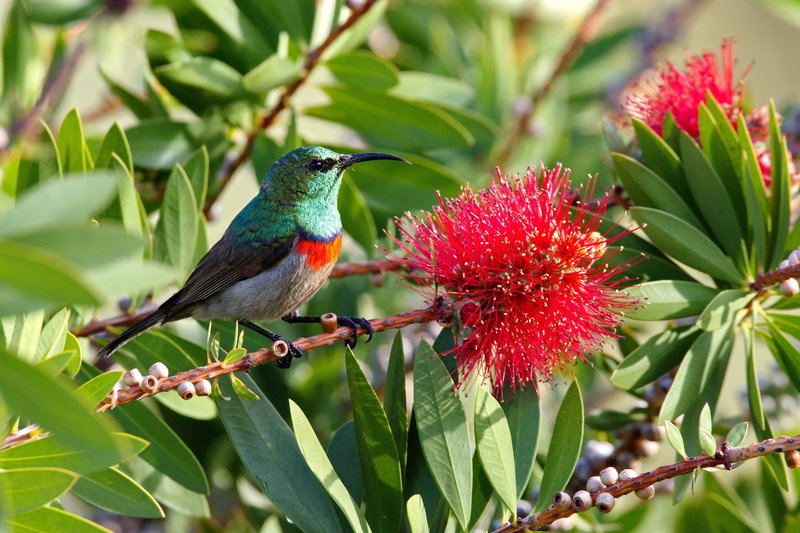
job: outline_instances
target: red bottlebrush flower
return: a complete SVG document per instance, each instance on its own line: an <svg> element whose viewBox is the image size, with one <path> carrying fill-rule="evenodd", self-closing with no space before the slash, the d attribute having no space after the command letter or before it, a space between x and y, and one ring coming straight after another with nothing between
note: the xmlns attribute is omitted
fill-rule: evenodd
<svg viewBox="0 0 800 533"><path fill-rule="evenodd" d="M395 258L411 269L406 275L429 289L431 285L459 311L459 341L454 349L463 382L470 373L478 371L492 382L496 391L506 384L514 388L549 379L554 370L566 370L578 358L600 346L606 337L612 336L624 310L636 306L635 299L619 291L620 280L612 279L628 266L608 267L607 247L614 239L601 235L597 229L606 205L570 211L575 194L569 189L569 171L556 166L552 171L542 167L538 176L530 167L524 177L501 176L486 189L476 193L466 187L456 199L440 199L434 210L421 218L409 215L397 223L401 236L397 243L408 255Z"/></svg>
<svg viewBox="0 0 800 533"><path fill-rule="evenodd" d="M660 135L663 133L663 123L667 113L671 113L680 128L696 139L699 135L698 120L698 112L700 105L706 101L706 95L708 90L723 108L734 125L741 110L741 102L744 89L743 83L734 81L734 47L733 40L725 40L721 46L721 72L718 67L718 60L716 54L708 52L699 56L689 55L685 63L685 71L681 71L672 63L667 61L664 68L658 71L651 91L647 93L636 93L629 96L623 107L632 116L644 122Z"/></svg>

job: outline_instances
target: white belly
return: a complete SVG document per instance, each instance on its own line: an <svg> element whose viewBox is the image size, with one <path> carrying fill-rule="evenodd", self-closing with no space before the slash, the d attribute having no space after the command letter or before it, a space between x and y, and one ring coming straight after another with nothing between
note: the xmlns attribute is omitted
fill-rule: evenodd
<svg viewBox="0 0 800 533"><path fill-rule="evenodd" d="M305 264L306 255L290 254L287 258L269 270L251 278L236 283L219 294L196 305L192 310L191 315L196 318L203 319L225 318L235 320L247 320L256 321L277 319L295 310L310 299L320 289L327 279L333 264L315 271Z"/></svg>

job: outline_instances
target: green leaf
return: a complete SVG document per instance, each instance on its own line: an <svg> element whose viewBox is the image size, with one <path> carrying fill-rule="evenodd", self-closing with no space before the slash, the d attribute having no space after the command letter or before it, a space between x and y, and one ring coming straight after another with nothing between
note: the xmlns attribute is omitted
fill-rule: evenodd
<svg viewBox="0 0 800 533"><path fill-rule="evenodd" d="M428 344L422 341L417 351L414 370L414 409L419 437L425 460L436 483L462 527L466 528L470 514L472 481L473 477L471 468L473 452L464 408L453 392L453 381L441 360Z"/></svg>
<svg viewBox="0 0 800 533"><path fill-rule="evenodd" d="M700 413L698 429L699 433L699 439L701 450L709 456L713 457L717 448L715 440L712 433L712 419L709 404L705 403L702 408Z"/></svg>
<svg viewBox="0 0 800 533"><path fill-rule="evenodd" d="M637 389L653 381L670 370L681 361L686 352L701 333L697 327L670 329L652 336L645 342L628 355L612 374L610 380L615 386L627 390Z"/></svg>
<svg viewBox="0 0 800 533"><path fill-rule="evenodd" d="M296 403L290 399L289 404L293 429L300 449L311 470L339 507L354 531L358 533L371 531L361 510L337 475L322 446L316 436L313 428L305 415Z"/></svg>
<svg viewBox="0 0 800 533"><path fill-rule="evenodd" d="M671 146L659 135L646 124L638 119L632 118L631 122L634 128L638 144L642 152L646 166L657 174L678 193L681 198L691 198L689 187L678 156Z"/></svg>
<svg viewBox="0 0 800 533"><path fill-rule="evenodd" d="M118 122L114 122L104 137L97 154L95 158L95 168L112 168L112 154L116 154L129 172L133 173L134 170L131 149L124 131L121 127Z"/></svg>
<svg viewBox="0 0 800 533"><path fill-rule="evenodd" d="M719 293L718 289L711 288L696 282L671 280L659 280L628 288L626 292L631 296L647 300L644 306L627 313L627 317L641 320L665 320L696 315L702 312L715 297Z"/></svg>
<svg viewBox="0 0 800 533"><path fill-rule="evenodd" d="M768 269L775 268L784 257L784 246L786 242L791 222L791 201L792 197L789 171L788 150L785 139L782 134L778 117L773 100L770 100L769 109L770 152L771 174L772 179L769 190L771 231L770 236L770 258L766 265Z"/></svg>
<svg viewBox="0 0 800 533"><path fill-rule="evenodd" d="M84 177L67 176L62 180L53 180L47 181L27 191L16 203L15 207L6 213L0 224L0 238L7 238L45 228L59 227L74 222L82 221L96 214L108 204L117 190L117 178L112 172L96 172ZM33 212L37 216L30 216Z"/></svg>
<svg viewBox="0 0 800 533"><path fill-rule="evenodd" d="M219 105L228 103L244 95L244 88L241 74L232 67L222 61L209 57L193 57L193 58L157 67L153 71L157 79L173 94L182 102L189 102L212 105Z"/></svg>
<svg viewBox="0 0 800 533"><path fill-rule="evenodd" d="M669 420L665 420L664 423L666 432L666 436L668 441L672 447L682 458L686 459L687 455L682 435L679 429Z"/></svg>
<svg viewBox="0 0 800 533"><path fill-rule="evenodd" d="M714 388L721 384L721 379L726 369L733 343L732 324L728 324L724 327L711 331L703 332L695 341L687 352L668 392L660 411L659 416L660 421L675 419L679 415L685 413L700 400L708 396L714 396Z"/></svg>
<svg viewBox="0 0 800 533"><path fill-rule="evenodd" d="M632 158L623 154L612 153L611 157L617 172L625 188L626 193L630 196L636 206L649 207L670 213L705 233L705 228L695 215L692 209L675 190L663 179L659 175Z"/></svg>
<svg viewBox="0 0 800 533"><path fill-rule="evenodd" d="M118 463L126 461L142 452L149 444L145 441L132 435L118 433L112 435L113 441L123 452L119 457L101 456L94 454L89 450L72 448L56 440L54 436L47 436L0 451L0 468L9 469L36 467L43 467L60 468L81 474L98 471Z"/></svg>
<svg viewBox="0 0 800 533"><path fill-rule="evenodd" d="M136 457L126 463L124 467L138 483L164 505L184 515L205 518L210 518L210 513L206 497L190 490L172 479L162 474L154 467L140 458Z"/></svg>
<svg viewBox="0 0 800 533"><path fill-rule="evenodd" d="M80 365L80 356L76 351L70 350L65 351L42 360L35 365L49 374L49 375L56 376L62 373L69 367L75 367L76 365Z"/></svg>
<svg viewBox="0 0 800 533"><path fill-rule="evenodd" d="M81 121L77 108L73 108L66 115L61 124L57 138L58 153L61 163L61 167L65 173L80 173L85 172L91 168L92 163L86 159L85 142Z"/></svg>
<svg viewBox="0 0 800 533"><path fill-rule="evenodd" d="M236 348L230 351L225 358L223 362L223 366L225 366L239 360L247 354L247 350L241 346L240 348Z"/></svg>
<svg viewBox="0 0 800 533"><path fill-rule="evenodd" d="M34 359L37 360L42 360L48 357L64 351L65 342L70 314L70 308L64 308L50 318L47 323L42 329L38 342Z"/></svg>
<svg viewBox="0 0 800 533"><path fill-rule="evenodd" d="M61 469L53 468L31 467L0 471L0 498L3 502L3 511L7 514L18 513L42 506L57 498L70 489L77 479L77 474Z"/></svg>
<svg viewBox="0 0 800 533"><path fill-rule="evenodd" d="M7 13L2 34L2 73L3 89L0 99L9 112L20 111L26 108L34 102L29 102L31 93L40 90L38 86L40 73L36 72L41 68L37 63L41 48L27 11L28 6L21 2L6 3L11 7Z"/></svg>
<svg viewBox="0 0 800 533"><path fill-rule="evenodd" d="M434 146L438 148L453 147L466 147L472 144L473 140L468 130L449 115L432 104L414 103L383 94L355 90L351 88L328 87L324 89L331 101L329 105L309 108L304 111L308 115L342 124L356 131L372 145L380 145L414 152L425 151ZM391 129L384 126L388 123L392 123Z"/></svg>
<svg viewBox="0 0 800 533"><path fill-rule="evenodd" d="M63 25L87 17L94 11L102 6L102 0L32 0L25 2L26 9L32 21L44 24L59 25Z"/></svg>
<svg viewBox="0 0 800 533"><path fill-rule="evenodd" d="M24 418L34 421L44 428L53 432L56 439L71 447L89 453L99 461L106 461L112 464L119 462L121 451L111 434L115 426L107 417L102 417L93 411L95 406L76 396L73 390L62 381L0 349L0 393L11 410Z"/></svg>
<svg viewBox="0 0 800 533"><path fill-rule="evenodd" d="M475 408L475 429L476 447L483 469L500 500L512 515L516 512L517 499L517 486L515 475L514 453L510 429L502 408L495 398L482 389L478 387Z"/></svg>
<svg viewBox="0 0 800 533"><path fill-rule="evenodd" d="M326 452L337 474L347 489L354 501L360 504L362 500L363 490L363 477L361 471L360 462L352 460L358 454L354 421L348 421L338 429L329 443Z"/></svg>
<svg viewBox="0 0 800 533"><path fill-rule="evenodd" d="M721 327L727 324L736 322L737 314L749 304L756 295L752 291L736 290L726 290L717 294L704 310L698 319L697 323L698 327L706 331L712 331Z"/></svg>
<svg viewBox="0 0 800 533"><path fill-rule="evenodd" d="M166 186L157 231L158 235L163 235L165 240L164 244L170 261L181 278L185 277L190 268L194 266L194 250L197 237L198 215L197 204L191 184L187 175L180 165L176 165L171 173Z"/></svg>
<svg viewBox="0 0 800 533"><path fill-rule="evenodd" d="M742 259L743 249L743 238L736 209L731 198L720 177L708 161L700 148L689 135L681 130L680 137L681 157L689 186L693 197L712 232L725 250L737 260Z"/></svg>
<svg viewBox="0 0 800 533"><path fill-rule="evenodd" d="M184 166L184 169L192 186L197 204L197 208L200 209L204 206L208 187L209 175L209 156L205 145L203 145L189 157Z"/></svg>
<svg viewBox="0 0 800 533"><path fill-rule="evenodd" d="M234 394L231 380L223 375L219 381L221 391L230 401L216 400L217 407L236 451L242 461L268 496L297 527L305 531L323 531L335 533L342 531L332 501L305 461L293 433L272 405L249 376L241 375L245 385L258 393L260 399L253 401L245 400ZM307 511L313 509L313 514Z"/></svg>
<svg viewBox="0 0 800 533"><path fill-rule="evenodd" d="M429 533L428 520L423 500L419 494L413 494L408 500L406 505L407 513L407 517L411 533Z"/></svg>
<svg viewBox="0 0 800 533"><path fill-rule="evenodd" d="M584 409L581 391L576 379L566 393L556 416L539 491L541 496L534 507L534 512L539 512L550 505L551 495L564 489L573 472L582 448L584 431Z"/></svg>
<svg viewBox="0 0 800 533"><path fill-rule="evenodd" d="M533 472L538 442L541 420L541 406L537 392L533 387L525 390L515 391L510 401L503 402L503 406L510 430L514 453L516 492L517 498L521 498L527 486Z"/></svg>
<svg viewBox="0 0 800 533"><path fill-rule="evenodd" d="M249 400L253 401L259 399L258 395L251 389L245 385L242 380L235 376L231 376L232 383L233 389L237 396L245 400Z"/></svg>
<svg viewBox="0 0 800 533"><path fill-rule="evenodd" d="M229 41L235 52L235 56L248 63L253 63L257 62L266 55L270 55L273 49L250 19L240 9L233 0L191 0L194 4L211 22L216 28L216 33L225 40ZM288 7L282 5L275 8L274 13L282 11ZM272 2L273 7L281 2Z"/></svg>
<svg viewBox="0 0 800 533"><path fill-rule="evenodd" d="M742 444L747 434L749 427L749 422L739 422L729 430L724 440L732 447L736 447Z"/></svg>
<svg viewBox="0 0 800 533"><path fill-rule="evenodd" d="M386 384L384 395L384 408L395 444L401 468L401 472L405 470L407 447L407 440L409 424L406 397L405 357L403 347L402 331L398 330L394 338L387 367Z"/></svg>
<svg viewBox="0 0 800 533"><path fill-rule="evenodd" d="M370 258L374 254L377 231L374 220L366 201L361 192L350 179L343 179L338 199L339 211L344 229L363 249Z"/></svg>
<svg viewBox="0 0 800 533"><path fill-rule="evenodd" d="M243 76L242 82L245 89L249 92L258 94L267 92L277 87L288 85L298 79L302 74L301 69L297 62L281 56L277 54L273 54Z"/></svg>
<svg viewBox="0 0 800 533"><path fill-rule="evenodd" d="M631 214L640 224L646 224L645 231L659 249L685 264L719 279L740 284L744 284L744 278L730 261L726 253L721 250L715 243L704 234L689 224L671 214L649 208L636 207L629 210Z"/></svg>
<svg viewBox="0 0 800 533"><path fill-rule="evenodd" d="M352 404L358 451L364 483L364 497L367 519L376 532L396 531L402 516L403 499L401 470L396 448L386 415L374 391L362 371L351 350L347 348L345 356L348 382Z"/></svg>
<svg viewBox="0 0 800 533"><path fill-rule="evenodd" d="M50 533L58 531L63 532L68 531L72 533L111 533L109 530L80 517L74 515L62 510L51 507L41 507L36 509L6 517L7 523L15 532L36 533Z"/></svg>
<svg viewBox="0 0 800 533"><path fill-rule="evenodd" d="M120 381L124 371L120 370L110 371L98 375L82 384L77 390L76 393L84 398L89 405L98 405L111 391L116 383Z"/></svg>
<svg viewBox="0 0 800 533"><path fill-rule="evenodd" d="M800 350L781 332L773 321L766 317L766 323L769 329L770 335L764 337L773 355L788 379L792 383L796 390L800 391Z"/></svg>
<svg viewBox="0 0 800 533"><path fill-rule="evenodd" d="M328 60L325 65L340 82L358 90L383 92L398 84L398 70L392 63L382 59L373 53L361 50L357 50Z"/></svg>
<svg viewBox="0 0 800 533"><path fill-rule="evenodd" d="M747 359L747 381L750 416L758 440L773 438L773 434L767 417L762 404L758 381L755 358L755 335L752 328L747 327L742 329L746 341ZM770 454L762 458L773 477L784 491L789 490L789 485L787 468L783 460L775 454Z"/></svg>
<svg viewBox="0 0 800 533"><path fill-rule="evenodd" d="M114 468L110 468L96 472L82 475L72 490L72 494L94 506L119 515L147 518L164 518L164 512L154 498L135 481L125 474Z"/></svg>
<svg viewBox="0 0 800 533"><path fill-rule="evenodd" d="M399 75L399 84L390 90L390 94L400 98L462 108L466 108L475 98L475 88L468 83L460 79L422 71L401 71Z"/></svg>
<svg viewBox="0 0 800 533"><path fill-rule="evenodd" d="M189 158L196 149L196 142L189 130L189 124L181 122L175 122L166 118L156 118L143 120L125 131L130 145L135 166L163 170L171 170L176 163L182 162Z"/></svg>
<svg viewBox="0 0 800 533"><path fill-rule="evenodd" d="M182 485L198 493L207 493L209 489L204 472L199 462L189 448L167 424L147 406L141 402L133 402L113 410L112 414L123 427L129 432L140 436L150 442L150 446L141 454L142 459L153 465L159 472L171 478Z"/></svg>

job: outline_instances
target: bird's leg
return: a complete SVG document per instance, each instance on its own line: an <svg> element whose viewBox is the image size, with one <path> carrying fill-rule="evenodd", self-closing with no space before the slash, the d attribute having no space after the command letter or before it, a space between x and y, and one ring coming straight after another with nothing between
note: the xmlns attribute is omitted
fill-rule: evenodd
<svg viewBox="0 0 800 533"><path fill-rule="evenodd" d="M353 348L357 345L358 328L364 328L367 332L368 337L366 342L368 342L373 338L374 331L369 321L363 317L349 316L337 316L337 324L341 327L347 327L351 329L353 333L353 338L345 340L345 345ZM296 312L285 315L281 319L289 323L321 323L321 316L304 316L300 315Z"/></svg>
<svg viewBox="0 0 800 533"><path fill-rule="evenodd" d="M289 348L289 353L282 358L276 361L276 365L280 368L289 368L291 364L292 358L297 358L302 357L303 353L301 349L297 348L293 343L285 339L281 336L270 332L259 326L247 320L239 320L238 323L260 334L274 342L280 340L281 340L287 343Z"/></svg>

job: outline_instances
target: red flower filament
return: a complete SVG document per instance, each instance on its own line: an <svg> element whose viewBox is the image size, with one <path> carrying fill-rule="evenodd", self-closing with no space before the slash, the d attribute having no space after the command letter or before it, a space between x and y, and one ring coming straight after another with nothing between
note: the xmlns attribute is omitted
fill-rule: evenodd
<svg viewBox="0 0 800 533"><path fill-rule="evenodd" d="M706 95L709 91L725 111L734 127L740 110L744 86L742 82L734 82L734 46L732 40L725 40L721 46L721 71L718 67L717 54L705 53L700 56L689 55L685 63L685 71L678 70L673 63L667 61L664 68L658 71L651 91L644 93L634 93L627 98L624 108L632 116L644 122L660 135L663 133L663 124L667 113L671 113L678 127L696 139L699 137L698 115L700 105L706 102Z"/></svg>
<svg viewBox="0 0 800 533"><path fill-rule="evenodd" d="M593 210L579 209L571 217L570 208L575 196L569 187L569 171L557 166L552 171L542 167L539 177L530 167L524 177L501 176L486 189L476 193L467 187L456 199L441 199L433 211L422 218L409 216L397 221L402 237L398 243L408 255L399 259L412 270L406 275L430 290L431 284L460 311L459 342L454 350L461 372L461 383L474 371L491 380L497 391L506 383L514 388L549 379L554 370L568 370L574 361L600 346L606 337L613 336L623 310L635 306L634 299L619 291L620 278L613 279L628 266L608 267L608 246L614 238L607 238L596 231L605 208L603 204Z"/></svg>

